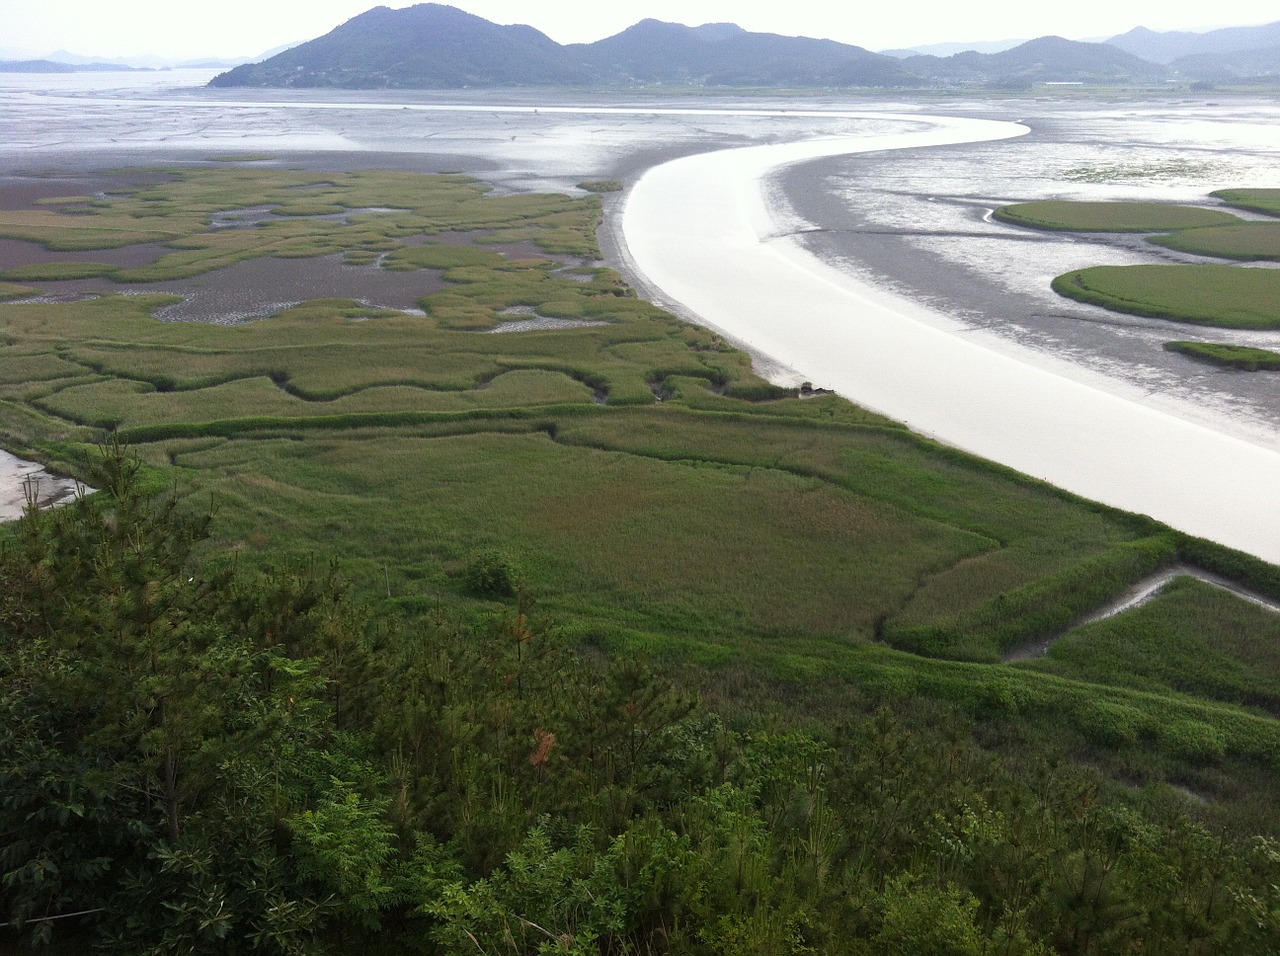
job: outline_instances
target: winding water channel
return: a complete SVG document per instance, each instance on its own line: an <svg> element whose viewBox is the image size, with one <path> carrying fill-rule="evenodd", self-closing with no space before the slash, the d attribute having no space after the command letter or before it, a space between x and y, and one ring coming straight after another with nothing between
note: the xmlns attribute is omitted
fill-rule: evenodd
<svg viewBox="0 0 1280 956"><path fill-rule="evenodd" d="M1280 613L1280 602L1242 587L1230 580L1199 568L1184 564L1177 564L1139 580L1106 604L1084 615L1061 632L1041 637L1012 649L1004 656L1004 663L1011 663L1043 657L1059 639L1077 628L1107 619L1142 606L1160 596L1173 581L1180 577L1190 577L1226 591L1243 600L1275 613Z"/></svg>
<svg viewBox="0 0 1280 956"><path fill-rule="evenodd" d="M1144 402L1138 389L998 338L894 293L861 282L805 252L768 198L767 177L788 165L834 155L931 147L1013 138L1028 130L1016 123L956 118L867 114L916 125L908 132L739 148L689 156L654 167L643 175L626 198L621 229L630 265L644 279L645 291L757 353L767 355L811 381L938 439L1017 469L1084 496L1139 513L1269 560L1280 563L1280 509L1274 504L1280 484L1280 451L1204 425L1200 409L1165 400L1158 408Z"/></svg>

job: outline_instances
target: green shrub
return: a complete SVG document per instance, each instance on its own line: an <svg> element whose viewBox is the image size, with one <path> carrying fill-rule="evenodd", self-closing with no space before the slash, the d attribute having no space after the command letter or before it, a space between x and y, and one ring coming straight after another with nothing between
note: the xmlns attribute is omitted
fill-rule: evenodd
<svg viewBox="0 0 1280 956"><path fill-rule="evenodd" d="M475 555L463 571L462 581L466 590L475 596L497 598L514 596L520 585L520 576L514 563L505 553L495 549L488 549Z"/></svg>
<svg viewBox="0 0 1280 956"><path fill-rule="evenodd" d="M1108 747L1113 747L1136 742L1144 723L1142 713L1135 708L1109 701L1099 701L1083 707L1074 714L1076 724L1085 737L1093 743Z"/></svg>
<svg viewBox="0 0 1280 956"><path fill-rule="evenodd" d="M1165 722L1159 727L1158 734L1160 742L1163 748L1184 759L1197 760L1220 757L1226 753L1226 737L1222 730L1204 722L1191 719L1181 719Z"/></svg>

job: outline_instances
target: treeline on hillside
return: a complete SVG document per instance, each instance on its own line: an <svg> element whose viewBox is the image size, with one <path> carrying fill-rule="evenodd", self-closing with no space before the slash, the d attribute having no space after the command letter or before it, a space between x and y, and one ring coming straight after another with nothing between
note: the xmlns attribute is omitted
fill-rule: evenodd
<svg viewBox="0 0 1280 956"><path fill-rule="evenodd" d="M517 588L485 621L457 621L442 613L404 621L379 620L349 600L333 574L295 569L246 576L208 541L209 516L174 494L148 496L138 464L114 447L102 457L101 493L52 512L31 511L4 537L0 571L0 945L51 942L56 953L96 945L117 953L479 953L898 954L1271 953L1280 934L1280 844L1211 830L1189 817L1185 800L1159 790L1116 801L1092 771L1048 756L1019 772L974 744L964 718L930 701L866 708L831 726L808 726L741 709L721 714L645 663L568 645ZM512 582L479 567L473 586L500 595Z"/></svg>

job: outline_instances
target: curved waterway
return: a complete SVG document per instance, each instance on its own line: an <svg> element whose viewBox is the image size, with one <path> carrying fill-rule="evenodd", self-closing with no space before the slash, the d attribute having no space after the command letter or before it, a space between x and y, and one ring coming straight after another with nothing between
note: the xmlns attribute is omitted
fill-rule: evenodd
<svg viewBox="0 0 1280 956"><path fill-rule="evenodd" d="M1186 564L1177 564L1140 580L1109 602L1082 617L1060 632L1036 639L1012 649L1005 654L1004 663L1011 663L1035 659L1045 656L1057 641L1078 628L1107 619L1142 606L1161 596L1169 585L1179 577L1190 577L1230 593L1240 599L1274 613L1280 614L1280 602L1243 587L1224 577Z"/></svg>
<svg viewBox="0 0 1280 956"><path fill-rule="evenodd" d="M1004 464L1086 497L1156 519L1280 564L1280 451L1202 423L1204 411L1165 400L1158 409L1143 403L1138 389L999 338L844 273L805 251L787 231L767 197L767 177L784 166L827 156L992 141L1028 133L1020 124L972 119L867 113L864 118L916 125L907 132L747 147L694 155L653 167L640 178L625 200L621 229L625 252L646 291L753 351L783 364L814 383L942 441Z"/></svg>

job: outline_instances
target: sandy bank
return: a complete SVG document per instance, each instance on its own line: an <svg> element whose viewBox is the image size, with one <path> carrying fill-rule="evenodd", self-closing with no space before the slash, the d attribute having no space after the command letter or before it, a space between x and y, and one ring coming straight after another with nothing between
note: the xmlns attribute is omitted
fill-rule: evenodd
<svg viewBox="0 0 1280 956"><path fill-rule="evenodd" d="M1280 563L1280 511L1270 506L1271 490L1280 487L1280 452L1198 425L1190 407L1185 417L1142 404L1140 392L988 336L903 298L859 282L809 255L777 222L761 186L767 173L782 166L831 155L994 140L1021 135L1026 127L991 121L869 114L916 125L912 132L734 149L680 159L652 169L639 180L624 203L622 232L628 258L649 292L679 304L683 313L861 404L903 421L917 430L1094 499L1154 518Z"/></svg>

